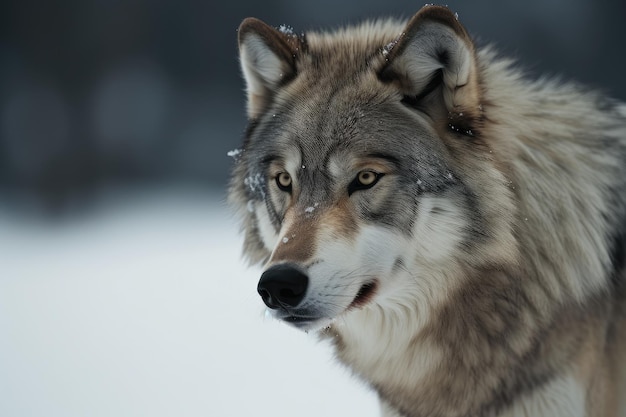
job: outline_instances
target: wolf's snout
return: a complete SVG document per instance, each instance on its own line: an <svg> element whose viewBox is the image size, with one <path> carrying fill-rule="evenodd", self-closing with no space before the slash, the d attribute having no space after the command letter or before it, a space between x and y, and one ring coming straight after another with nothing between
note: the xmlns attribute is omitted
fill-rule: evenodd
<svg viewBox="0 0 626 417"><path fill-rule="evenodd" d="M271 267L263 273L258 285L257 290L266 305L272 309L277 309L283 307L295 307L301 302L305 295L308 284L308 276L294 266L287 264L279 264Z"/></svg>

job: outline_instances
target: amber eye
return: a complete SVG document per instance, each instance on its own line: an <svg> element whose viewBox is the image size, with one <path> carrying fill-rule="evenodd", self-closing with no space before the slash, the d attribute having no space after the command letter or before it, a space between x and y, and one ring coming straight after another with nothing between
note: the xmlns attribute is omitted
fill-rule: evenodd
<svg viewBox="0 0 626 417"><path fill-rule="evenodd" d="M377 178L377 174L371 171L363 171L358 174L357 179L361 186L368 186L373 185Z"/></svg>
<svg viewBox="0 0 626 417"><path fill-rule="evenodd" d="M354 191L366 189L373 187L383 175L383 174L368 170L365 170L358 173L356 177L350 184L348 188L348 192L350 196Z"/></svg>
<svg viewBox="0 0 626 417"><path fill-rule="evenodd" d="M291 176L287 173L286 172L282 172L277 175L276 180L277 185L282 191L289 192L291 191L292 181Z"/></svg>

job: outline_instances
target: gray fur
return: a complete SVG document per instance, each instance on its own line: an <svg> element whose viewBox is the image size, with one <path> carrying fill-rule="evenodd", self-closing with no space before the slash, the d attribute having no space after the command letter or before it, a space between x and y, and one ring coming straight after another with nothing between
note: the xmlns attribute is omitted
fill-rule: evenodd
<svg viewBox="0 0 626 417"><path fill-rule="evenodd" d="M526 80L508 60L498 58L490 48L476 51L466 31L446 8L429 6L408 22L380 21L330 33L282 34L256 21L245 21L239 31L244 73L248 87L250 127L234 171L229 198L243 218L244 252L252 263L295 262L314 277L321 266L335 272L314 281L301 308L283 312L283 316L307 313L323 320L343 317L320 332L334 341L338 358L379 392L385 416L626 416L625 388L626 362L626 107L574 84ZM358 258L359 244L366 228L408 242L403 252L378 259ZM349 161L368 161L372 155L386 175L370 190L347 194L355 171ZM346 264L362 265L363 271L342 272L343 265L326 261L325 247L346 248ZM367 302L338 309L354 298L360 286L374 279L377 291ZM294 183L293 194L278 191L271 175L288 169ZM381 242L380 251L397 244ZM259 71L253 64L258 61L266 63Z"/></svg>

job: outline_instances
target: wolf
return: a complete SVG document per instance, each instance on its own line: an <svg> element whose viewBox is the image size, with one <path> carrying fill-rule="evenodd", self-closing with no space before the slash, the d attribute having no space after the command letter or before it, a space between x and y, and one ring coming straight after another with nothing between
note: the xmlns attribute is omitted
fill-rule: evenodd
<svg viewBox="0 0 626 417"><path fill-rule="evenodd" d="M273 27L253 18L245 19L237 31L241 66L246 87L248 124L242 147L236 154L228 198L241 217L245 255L252 264L264 264L257 291L273 316L299 329L314 332L330 340L337 358L378 393L383 417L499 417L626 417L626 106L590 89L553 79L528 79L512 60L502 58L490 47L477 47L457 16L445 7L427 5L406 21L392 19L372 21L328 32L297 33L287 26Z"/></svg>

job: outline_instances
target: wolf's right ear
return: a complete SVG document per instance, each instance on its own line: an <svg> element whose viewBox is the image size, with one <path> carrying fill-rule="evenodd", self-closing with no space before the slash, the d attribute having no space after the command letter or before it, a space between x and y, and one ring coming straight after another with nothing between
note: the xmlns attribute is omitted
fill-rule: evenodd
<svg viewBox="0 0 626 417"><path fill-rule="evenodd" d="M247 112L250 119L256 118L269 103L277 88L296 76L296 57L301 48L301 39L289 30L280 31L255 18L247 18L241 24L238 30L238 37L241 67L247 85Z"/></svg>

